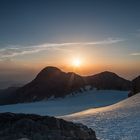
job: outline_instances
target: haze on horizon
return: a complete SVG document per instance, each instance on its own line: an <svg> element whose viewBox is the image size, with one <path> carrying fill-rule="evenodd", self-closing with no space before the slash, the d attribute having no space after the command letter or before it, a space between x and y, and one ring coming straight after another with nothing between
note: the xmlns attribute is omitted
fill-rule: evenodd
<svg viewBox="0 0 140 140"><path fill-rule="evenodd" d="M72 1L64 0L19 0L0 0L0 19L1 17L0 26L0 87L8 86L13 84L26 82L32 80L37 73L43 68L47 66L55 66L65 71L73 71L82 75L88 75L97 73L105 70L114 72L127 79L132 79L140 74L140 2L137 0L108 0L104 1L98 0L70 0ZM79 66L75 67L73 64L73 59L78 59Z"/></svg>

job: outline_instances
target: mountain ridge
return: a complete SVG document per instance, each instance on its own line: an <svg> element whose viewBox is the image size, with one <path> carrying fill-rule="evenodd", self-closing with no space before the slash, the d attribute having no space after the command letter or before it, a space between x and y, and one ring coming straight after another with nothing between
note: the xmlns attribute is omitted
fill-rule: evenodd
<svg viewBox="0 0 140 140"><path fill-rule="evenodd" d="M58 97L63 97L73 92L79 91L86 86L89 85L93 88L102 89L108 89L125 90L129 90L130 88L130 81L124 79L120 77L116 74L108 71L100 73L95 75L89 76L81 76L73 72L69 72L67 73L62 71L56 67L48 66L50 67L46 67L38 73L34 80L17 90L17 94L19 95L19 99L22 103L23 99L28 102L35 100L41 100L45 98L50 98L51 96Z"/></svg>
<svg viewBox="0 0 140 140"><path fill-rule="evenodd" d="M81 76L73 72L65 72L56 67L50 66L48 66L41 70L33 80L25 85L19 88L13 93L12 94L14 95L14 99L10 100L10 104L13 103L31 102L38 101L51 98L52 96L55 98L60 97L64 97L74 92L74 93L78 92L82 92L82 90L86 90L85 86L90 86L91 89L95 88L98 90L130 90L131 88L131 83L130 81L118 76L118 75L112 72L107 71L101 72L101 73L89 76Z"/></svg>

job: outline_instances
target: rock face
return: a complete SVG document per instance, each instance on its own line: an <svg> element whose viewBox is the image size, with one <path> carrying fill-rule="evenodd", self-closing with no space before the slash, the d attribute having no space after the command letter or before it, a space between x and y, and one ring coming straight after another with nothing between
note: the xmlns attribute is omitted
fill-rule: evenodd
<svg viewBox="0 0 140 140"><path fill-rule="evenodd" d="M5 113L1 113L0 116L0 140L97 140L96 137L95 132L91 129L81 124L76 124L52 117L35 115L31 114L21 114Z"/></svg>
<svg viewBox="0 0 140 140"><path fill-rule="evenodd" d="M139 76L133 80L132 81L132 89L128 96L129 96L129 97L134 95L140 92L140 76Z"/></svg>
<svg viewBox="0 0 140 140"><path fill-rule="evenodd" d="M86 88L85 87L90 85L91 88L103 89L114 90L129 90L131 86L131 82L120 77L114 73L110 72L103 72L95 75L89 76L81 76L72 72L66 73L55 67L46 67L38 74L34 80L22 87L16 90L16 92L12 94L14 98L11 97L9 103L6 102L5 104L13 103L26 102L30 102L44 100L45 98L45 100L52 97L56 98L59 97L64 97L67 95L72 93L73 92L79 92L83 91L80 89L86 90Z"/></svg>

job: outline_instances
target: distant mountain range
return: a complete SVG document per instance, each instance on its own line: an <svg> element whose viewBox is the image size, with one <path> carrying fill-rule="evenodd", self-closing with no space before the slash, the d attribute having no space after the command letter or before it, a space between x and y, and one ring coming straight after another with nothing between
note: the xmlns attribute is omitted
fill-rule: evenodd
<svg viewBox="0 0 140 140"><path fill-rule="evenodd" d="M8 89L8 96L3 96L0 101L0 104L8 104L15 103L30 102L44 100L46 100L50 98L64 97L67 95L78 92L82 92L82 90L86 90L87 85L90 89L96 88L98 90L131 90L131 81L125 79L120 77L116 74L111 72L106 71L95 75L87 76L81 76L75 73L71 72L66 73L55 67L49 66L40 71L36 78L22 87L18 88L13 88L11 93ZM4 90L2 95L1 93L0 96L4 95Z"/></svg>

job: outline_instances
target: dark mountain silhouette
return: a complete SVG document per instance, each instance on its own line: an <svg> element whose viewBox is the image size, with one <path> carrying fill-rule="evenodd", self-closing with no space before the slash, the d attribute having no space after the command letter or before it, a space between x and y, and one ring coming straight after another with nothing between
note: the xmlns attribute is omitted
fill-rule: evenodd
<svg viewBox="0 0 140 140"><path fill-rule="evenodd" d="M88 83L94 87L96 87L98 89L110 89L114 90L112 89L119 90L129 90L131 86L131 82L125 79L120 77L116 74L112 72L106 71L104 72L102 72L98 74L92 76L88 76L87 79Z"/></svg>
<svg viewBox="0 0 140 140"><path fill-rule="evenodd" d="M22 102L26 101L27 102L39 100L46 98L46 99L53 96L56 97L64 97L64 96L85 86L84 78L74 73L68 73L62 72L62 71L55 67L46 67L37 75L35 79L26 85L21 88L20 87L17 91L17 96L19 96L18 100L19 100Z"/></svg>
<svg viewBox="0 0 140 140"><path fill-rule="evenodd" d="M50 98L51 97L57 98L58 97L65 97L65 96L74 92L81 92L82 90L86 90L86 88L85 87L90 85L91 89L94 88L100 89L117 90L130 90L131 86L131 82L120 77L114 73L106 71L95 75L89 76L81 76L72 72L70 72L66 73L55 67L53 67L49 66L49 67L44 68L36 77L34 80L22 87L16 90L17 91L13 93L14 96L13 101L9 101L14 103L25 102L29 102L38 101Z"/></svg>
<svg viewBox="0 0 140 140"><path fill-rule="evenodd" d="M17 97L16 92L19 87L10 87L6 89L1 89L0 92L0 105L9 104L11 104L15 102L13 99L15 99Z"/></svg>
<svg viewBox="0 0 140 140"><path fill-rule="evenodd" d="M129 97L134 95L140 92L140 76L136 77L133 81L132 79L132 89L128 96L129 96Z"/></svg>
<svg viewBox="0 0 140 140"><path fill-rule="evenodd" d="M126 79L121 78L115 74L110 72L105 72L95 75L91 76L83 77L74 73L68 72L70 73L66 73L55 67L46 67L37 75L35 79L26 85L21 88L17 90L18 100L20 102L29 102L34 101L41 100L45 98L49 98L53 96L56 97L63 97L73 92L78 91L79 91L87 85L90 85L98 89L109 89L124 90L128 90L130 87L130 81L124 80Z"/></svg>

